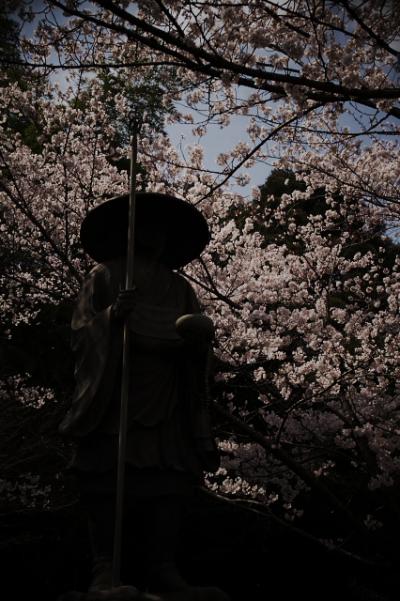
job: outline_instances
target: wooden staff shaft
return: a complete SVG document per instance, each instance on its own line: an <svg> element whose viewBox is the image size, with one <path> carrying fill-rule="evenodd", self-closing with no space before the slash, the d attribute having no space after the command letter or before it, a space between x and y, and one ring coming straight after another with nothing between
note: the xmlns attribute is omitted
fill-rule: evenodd
<svg viewBox="0 0 400 601"><path fill-rule="evenodd" d="M112 572L112 587L120 586L121 558L122 536L123 507L124 495L125 465L127 430L127 421L130 381L130 365L129 361L130 355L131 333L125 321L123 335L122 374L120 415L117 480L113 559ZM130 188L129 203L128 241L127 246L127 264L125 289L133 289L133 280L135 249L134 243L135 239L136 181L138 127L135 127L131 140Z"/></svg>

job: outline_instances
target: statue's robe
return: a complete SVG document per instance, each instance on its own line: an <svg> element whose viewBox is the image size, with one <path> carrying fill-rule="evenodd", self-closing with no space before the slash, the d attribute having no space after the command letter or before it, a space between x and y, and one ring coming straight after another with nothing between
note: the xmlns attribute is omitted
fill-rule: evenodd
<svg viewBox="0 0 400 601"><path fill-rule="evenodd" d="M176 332L175 321L181 315L201 311L195 293L185 278L160 264L152 275L137 258L137 304L128 318L128 324L133 334L130 355L130 388L128 412L126 461L132 468L169 470L199 475L205 470L215 470L218 466L218 452L211 432L205 396L207 352L188 346ZM71 467L79 471L100 473L116 468L121 384L123 326L110 317L111 307L123 285L125 274L125 260L116 260L96 266L89 274L83 284L72 318L72 347L76 356L75 376L76 384L71 407L60 426L61 433L77 439L77 450Z"/></svg>

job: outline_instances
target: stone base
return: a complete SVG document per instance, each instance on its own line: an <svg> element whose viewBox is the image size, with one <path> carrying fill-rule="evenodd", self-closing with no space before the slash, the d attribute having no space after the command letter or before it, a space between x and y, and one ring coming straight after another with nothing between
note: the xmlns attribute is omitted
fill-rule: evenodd
<svg viewBox="0 0 400 601"><path fill-rule="evenodd" d="M164 593L160 594L162 601L230 601L230 599L224 591L215 587L190 587L189 589L170 593Z"/></svg>
<svg viewBox="0 0 400 601"><path fill-rule="evenodd" d="M139 592L134 586L121 586L110 589L85 593L74 591L68 592L60 596L57 601L162 601L161 596Z"/></svg>
<svg viewBox="0 0 400 601"><path fill-rule="evenodd" d="M140 592L135 587L129 586L121 586L112 589L85 593L73 591L66 593L59 597L57 601L230 601L228 595L221 590L215 587L191 587L186 590L171 592L172 593L153 594Z"/></svg>

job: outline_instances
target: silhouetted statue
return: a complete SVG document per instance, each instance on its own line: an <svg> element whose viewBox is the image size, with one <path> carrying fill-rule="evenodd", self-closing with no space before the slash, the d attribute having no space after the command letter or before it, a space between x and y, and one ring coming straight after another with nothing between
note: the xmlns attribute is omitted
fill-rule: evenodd
<svg viewBox="0 0 400 601"><path fill-rule="evenodd" d="M92 592L111 587L111 578L121 382L123 326L125 319L132 333L130 353L130 389L127 429L124 532L130 520L136 521L136 529L131 530L129 546L142 545L145 558L145 587L151 592L162 593L189 589L175 565L181 510L203 478L203 472L218 469L219 457L210 427L207 406L207 377L213 330L212 322L201 314L196 295L187 280L174 270L186 264L199 255L209 240L208 226L199 211L184 201L171 196L153 193L138 193L137 197L134 275L134 290L125 290L128 195L112 198L89 212L82 225L81 240L86 252L98 262L84 281L72 318L72 346L76 356L76 387L71 408L60 425L60 431L76 441L76 452L71 466L78 478L82 502L88 514L93 554ZM137 537L139 523L144 524L142 540Z"/></svg>

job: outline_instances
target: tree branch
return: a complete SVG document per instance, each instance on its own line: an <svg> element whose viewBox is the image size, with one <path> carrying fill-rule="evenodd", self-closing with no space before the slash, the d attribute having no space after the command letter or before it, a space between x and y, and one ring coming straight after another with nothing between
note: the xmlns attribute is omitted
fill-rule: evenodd
<svg viewBox="0 0 400 601"><path fill-rule="evenodd" d="M306 97L324 102L352 100L363 103L372 99L398 100L400 93L400 89L395 87L379 89L357 88L350 88L327 81L314 80L301 76L295 77L287 74L283 75L278 73L247 66L230 61L219 55L212 54L201 48L195 46L191 40L182 39L152 25L121 8L109 0L93 0L97 4L135 27L136 31L114 23L109 23L82 11L72 9L58 0L49 0L52 4L68 13L102 26L125 34L128 38L136 40L158 51L182 60L182 65L196 72L201 72L218 78L222 75L221 71L230 73L237 78L239 84L270 91L288 96L282 84L306 87L310 92ZM138 30L145 32L147 36L140 34ZM205 62L199 63L198 58ZM400 109L398 109L398 115L400 118Z"/></svg>
<svg viewBox="0 0 400 601"><path fill-rule="evenodd" d="M276 127L262 140L241 160L230 171L223 180L211 188L209 192L194 204L196 205L210 197L215 191L221 187L253 156L271 139L281 130L310 113L323 105L320 104L316 104L286 121L280 124Z"/></svg>
<svg viewBox="0 0 400 601"><path fill-rule="evenodd" d="M367 32L370 37L374 39L378 46L386 51L398 59L399 57L399 52L390 47L387 43L370 28L357 13L347 0L338 0L341 5L347 10L352 19L357 22L364 31Z"/></svg>
<svg viewBox="0 0 400 601"><path fill-rule="evenodd" d="M240 431L262 447L268 453L285 465L312 489L318 493L329 502L331 506L341 513L348 523L352 525L356 531L364 537L370 534L366 527L332 491L323 484L321 480L315 477L305 468L297 462L287 453L272 440L266 437L219 405L216 401L211 405L215 411L226 419Z"/></svg>

